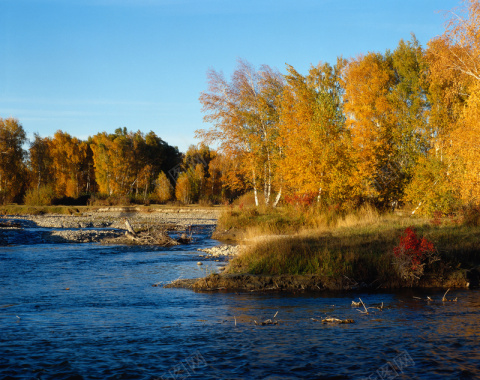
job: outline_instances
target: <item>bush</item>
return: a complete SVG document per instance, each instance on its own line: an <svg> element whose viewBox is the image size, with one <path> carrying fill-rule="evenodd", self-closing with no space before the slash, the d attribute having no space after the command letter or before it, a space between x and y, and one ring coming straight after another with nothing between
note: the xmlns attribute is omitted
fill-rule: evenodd
<svg viewBox="0 0 480 380"><path fill-rule="evenodd" d="M477 227L480 226L480 206L470 205L463 207L461 211L463 222L463 224L469 226L473 227Z"/></svg>
<svg viewBox="0 0 480 380"><path fill-rule="evenodd" d="M425 266L429 265L438 259L434 245L423 236L420 240L412 228L408 227L400 238L400 244L393 249L394 257L394 264L398 274L405 280L413 282L418 281L424 273L425 269Z"/></svg>
<svg viewBox="0 0 480 380"><path fill-rule="evenodd" d="M54 199L55 195L53 188L47 185L45 186L41 186L38 188L31 189L27 191L24 200L25 205L34 206L47 206L51 205Z"/></svg>

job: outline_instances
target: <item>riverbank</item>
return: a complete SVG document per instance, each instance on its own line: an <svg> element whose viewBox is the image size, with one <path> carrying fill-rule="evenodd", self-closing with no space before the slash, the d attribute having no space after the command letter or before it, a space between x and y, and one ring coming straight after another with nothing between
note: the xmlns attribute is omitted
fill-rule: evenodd
<svg viewBox="0 0 480 380"><path fill-rule="evenodd" d="M112 207L85 211L74 215L54 214L32 215L6 215L0 218L0 245L32 244L47 243L91 243L116 244L132 244L132 240L125 236L126 228L125 219L128 219L133 228L137 231L148 231L152 230L168 232L191 232L192 226L213 228L216 224L219 212L216 208L165 208L151 209L146 210L129 207Z"/></svg>
<svg viewBox="0 0 480 380"><path fill-rule="evenodd" d="M227 273L223 274L212 274L204 278L190 279L178 279L166 285L165 288L185 288L197 291L218 291L222 290L229 291L261 292L278 291L298 292L309 291L323 291L330 290L339 291L393 289L405 288L405 284L397 281L392 281L388 283L359 283L347 277L335 277L316 275L258 275L245 273L239 274ZM478 287L479 272L455 271L445 278L433 276L426 276L416 284L415 288L442 288L446 289L461 288L471 288L475 283Z"/></svg>
<svg viewBox="0 0 480 380"><path fill-rule="evenodd" d="M381 214L371 209L365 209L349 215L295 213L290 210L247 210L233 209L225 212L220 218L214 236L244 243L243 253L232 258L222 274L217 274L195 281L179 281L169 286L187 287L197 290L214 290L219 289L251 291L290 290L312 290L396 289L407 287L432 288L465 288L478 286L480 275L480 227L467 224L457 217L431 220L411 216L407 213Z"/></svg>

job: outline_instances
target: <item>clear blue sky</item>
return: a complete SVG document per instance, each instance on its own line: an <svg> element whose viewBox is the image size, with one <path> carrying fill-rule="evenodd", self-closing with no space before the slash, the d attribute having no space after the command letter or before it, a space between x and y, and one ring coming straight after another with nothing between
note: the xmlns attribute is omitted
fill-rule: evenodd
<svg viewBox="0 0 480 380"><path fill-rule="evenodd" d="M198 99L200 92L206 90L206 70L212 67L230 76L240 56L256 65L267 64L284 72L285 62L305 74L310 65L323 61L333 63L339 54L346 58L370 51L394 50L401 38L408 40L412 31L424 46L433 37L443 32L445 19L442 10L449 10L460 4L456 0L159 0L0 0L0 117L16 117L30 136L35 132L43 136L50 136L60 129L82 139L102 131L112 132L119 127L146 132L152 130L164 140L184 151L194 142L195 129L208 127L202 120L201 108Z"/></svg>

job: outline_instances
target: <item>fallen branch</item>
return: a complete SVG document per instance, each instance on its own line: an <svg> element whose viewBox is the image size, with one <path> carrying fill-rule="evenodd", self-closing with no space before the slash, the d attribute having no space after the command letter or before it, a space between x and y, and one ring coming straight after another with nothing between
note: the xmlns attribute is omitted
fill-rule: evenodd
<svg viewBox="0 0 480 380"><path fill-rule="evenodd" d="M268 319L264 321L259 323L255 320L254 321L255 325L263 326L268 325L277 325L278 323L278 321L274 319L277 316L278 312L279 311L277 311L274 316L273 319Z"/></svg>
<svg viewBox="0 0 480 380"><path fill-rule="evenodd" d="M266 320L262 322L258 323L256 322L258 321L254 320L255 325L263 326L268 325L277 325L278 323L278 321L269 319Z"/></svg>
<svg viewBox="0 0 480 380"><path fill-rule="evenodd" d="M313 318L311 318L311 320L317 322L321 322L325 324L327 323L342 324L346 324L355 323L355 321L351 319L344 319L344 320L336 318L328 317L320 320Z"/></svg>
<svg viewBox="0 0 480 380"><path fill-rule="evenodd" d="M446 295L450 290L449 288L445 293L442 298L442 302L443 302L447 301L446 296Z"/></svg>

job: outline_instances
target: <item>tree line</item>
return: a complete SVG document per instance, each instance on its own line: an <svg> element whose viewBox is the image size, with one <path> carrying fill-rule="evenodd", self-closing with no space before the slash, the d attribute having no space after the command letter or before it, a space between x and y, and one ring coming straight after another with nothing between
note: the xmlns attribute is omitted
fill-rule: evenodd
<svg viewBox="0 0 480 380"><path fill-rule="evenodd" d="M206 144L218 144L219 152L237 163L229 175L242 178L254 192L256 204L260 204L259 193L263 192L264 203L275 206L281 199L348 208L367 202L383 207L410 201L420 212L431 213L437 211L448 213L464 205L480 205L480 54L480 0L466 0L462 9L451 16L442 35L434 38L423 48L413 34L409 41L401 40L395 50L383 53L371 52L349 59L338 58L335 64L321 63L312 67L304 76L287 64L286 76L264 64L258 69L241 59L229 80L220 72L212 69L207 73L208 89L200 95L205 121L212 124L211 128L196 131L196 135Z"/></svg>
<svg viewBox="0 0 480 380"><path fill-rule="evenodd" d="M132 201L145 203L153 201L163 203L177 199L185 203L200 202L222 202L235 195L223 182L222 172L225 161L214 151L205 146L191 146L185 154L161 139L153 131L146 133L129 131L125 128L119 128L112 134L102 132L83 141L60 130L55 133L53 137L42 137L35 133L27 151L24 147L27 143L26 133L19 121L13 118L0 119L0 202L5 203L15 202L39 205L47 205L53 202L86 202L92 200L125 203Z"/></svg>

